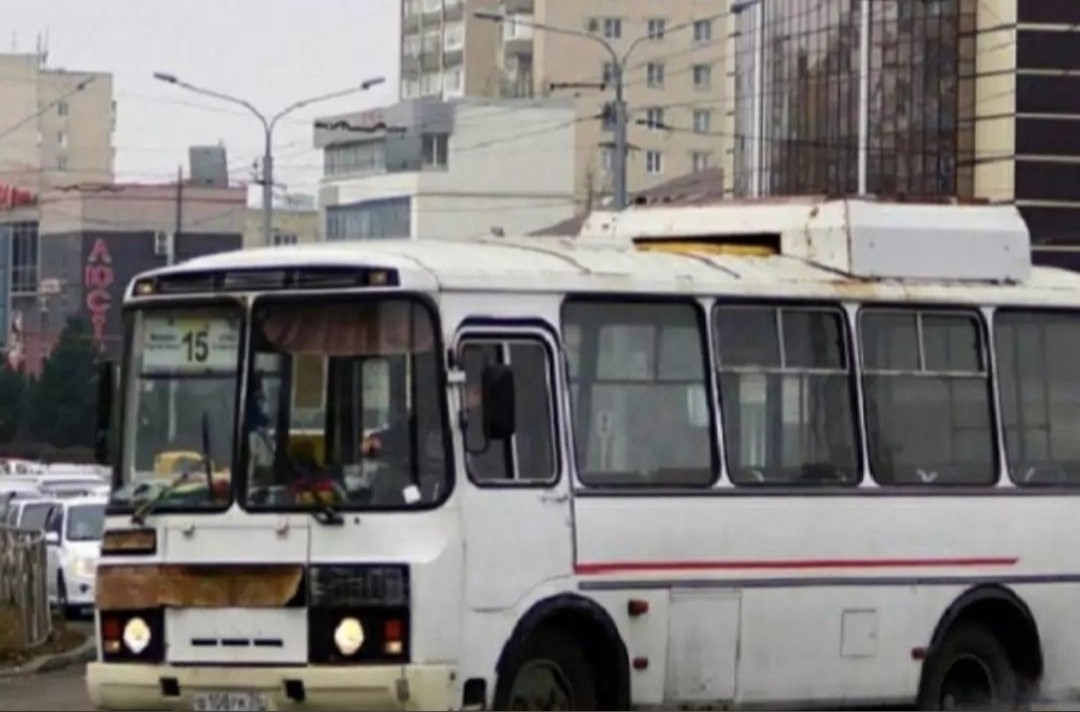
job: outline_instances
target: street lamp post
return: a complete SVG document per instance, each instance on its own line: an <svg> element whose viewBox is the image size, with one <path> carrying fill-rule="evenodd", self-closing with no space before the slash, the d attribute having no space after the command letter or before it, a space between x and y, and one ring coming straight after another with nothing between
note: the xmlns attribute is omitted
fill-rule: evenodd
<svg viewBox="0 0 1080 712"><path fill-rule="evenodd" d="M262 123L264 130L264 145L262 187L262 207L263 235L265 244L270 245L272 241L272 223L273 201L272 197L273 175L272 137L274 129L278 121L291 112L311 104L341 97L359 91L365 91L384 82L384 77L367 79L359 85L343 90L295 102L268 119L250 103L242 99L192 85L179 79L175 75L156 71L153 76L158 80L184 88L190 91L240 105L256 116Z"/></svg>
<svg viewBox="0 0 1080 712"><path fill-rule="evenodd" d="M491 12L478 11L473 13L476 18L499 23L512 22L528 27L544 31L587 39L599 44L607 51L612 61L612 81L615 90L614 113L615 148L613 166L615 177L614 195L615 209L621 211L627 206L628 200L627 190L628 120L624 94L624 80L627 60L638 45L652 37L652 35L646 35L636 38L621 56L613 46L603 38L589 33L515 18L509 18L505 15Z"/></svg>

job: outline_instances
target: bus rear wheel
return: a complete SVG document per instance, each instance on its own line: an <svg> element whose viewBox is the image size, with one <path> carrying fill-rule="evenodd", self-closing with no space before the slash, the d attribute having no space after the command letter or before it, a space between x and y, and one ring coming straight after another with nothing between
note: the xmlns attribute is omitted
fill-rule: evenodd
<svg viewBox="0 0 1080 712"><path fill-rule="evenodd" d="M557 630L541 629L529 637L514 661L507 666L506 675L501 675L496 690L494 710L596 710L598 702L594 670L580 646L569 637Z"/></svg>
<svg viewBox="0 0 1080 712"><path fill-rule="evenodd" d="M989 630L980 624L962 624L948 634L936 652L928 659L919 701L919 710L1013 710L1019 707L1020 676L1014 668L1004 644Z"/></svg>

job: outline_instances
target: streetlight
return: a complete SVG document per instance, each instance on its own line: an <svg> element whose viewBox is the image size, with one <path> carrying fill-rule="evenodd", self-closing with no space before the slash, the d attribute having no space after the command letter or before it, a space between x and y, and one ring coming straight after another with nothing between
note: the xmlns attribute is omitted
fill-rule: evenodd
<svg viewBox="0 0 1080 712"><path fill-rule="evenodd" d="M475 18L500 23L510 21L520 25L554 33L583 38L593 41L602 46L608 53L612 60L613 81L615 90L614 115L615 151L613 168L615 175L615 210L623 210L628 203L627 188L627 158L628 148L626 107L624 99L624 75L626 62L633 51L641 43L651 38L649 34L636 38L621 56L611 44L604 39L593 34L515 18L508 18L505 14L481 11L473 12Z"/></svg>
<svg viewBox="0 0 1080 712"><path fill-rule="evenodd" d="M242 99L192 85L179 79L173 74L156 71L153 75L155 79L201 94L240 105L255 115L262 123L265 135L262 184L263 190L263 232L266 245L270 245L272 241L272 212L273 208L272 197L273 175L272 138L274 128L279 120L291 112L311 104L341 97L359 91L365 91L384 82L386 78L380 77L367 79L359 85L343 90L299 101L290 105L269 119L248 102Z"/></svg>

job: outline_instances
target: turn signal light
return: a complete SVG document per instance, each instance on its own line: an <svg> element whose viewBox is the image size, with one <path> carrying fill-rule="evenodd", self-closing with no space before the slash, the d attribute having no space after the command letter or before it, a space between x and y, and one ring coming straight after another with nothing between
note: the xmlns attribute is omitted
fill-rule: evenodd
<svg viewBox="0 0 1080 712"><path fill-rule="evenodd" d="M404 626L402 621L398 619L390 619L384 622L384 652L388 655L402 655L404 648Z"/></svg>

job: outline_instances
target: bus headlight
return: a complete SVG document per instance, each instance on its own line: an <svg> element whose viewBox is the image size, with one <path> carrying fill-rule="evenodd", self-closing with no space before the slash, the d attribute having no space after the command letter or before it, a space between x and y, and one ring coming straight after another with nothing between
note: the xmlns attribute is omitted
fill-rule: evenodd
<svg viewBox="0 0 1080 712"><path fill-rule="evenodd" d="M334 641L340 653L346 657L350 657L360 650L364 642L364 634L363 627L357 618L352 617L348 617L341 620L334 632Z"/></svg>
<svg viewBox="0 0 1080 712"><path fill-rule="evenodd" d="M123 631L123 641L130 651L136 655L139 655L147 649L151 641L151 629L141 617L133 617L126 624Z"/></svg>

